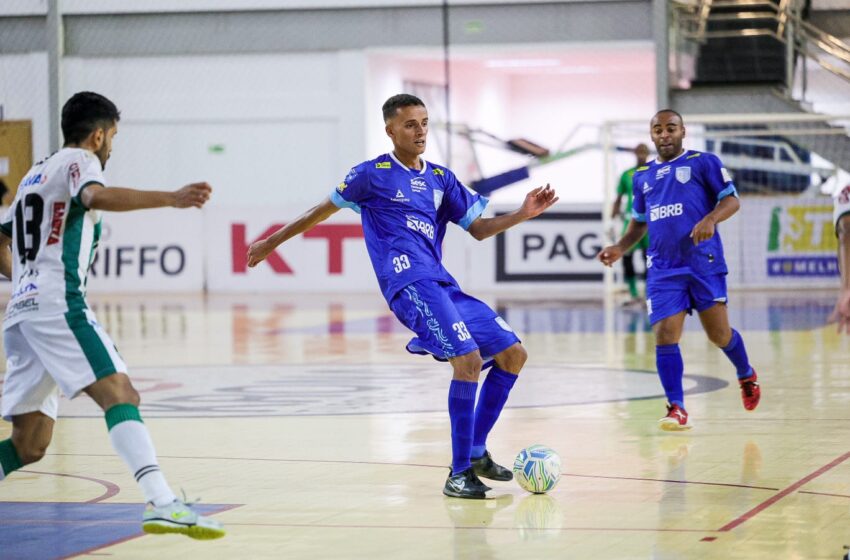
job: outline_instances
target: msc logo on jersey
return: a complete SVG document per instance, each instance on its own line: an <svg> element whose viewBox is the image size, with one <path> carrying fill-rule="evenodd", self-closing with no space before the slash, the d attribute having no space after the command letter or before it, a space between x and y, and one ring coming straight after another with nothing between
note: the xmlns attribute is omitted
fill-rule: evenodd
<svg viewBox="0 0 850 560"><path fill-rule="evenodd" d="M677 181L683 184L687 183L691 178L691 167L677 167L675 174Z"/></svg>
<svg viewBox="0 0 850 560"><path fill-rule="evenodd" d="M388 162L379 162L374 165L378 169L391 169L391 162L387 161Z"/></svg>
<svg viewBox="0 0 850 560"><path fill-rule="evenodd" d="M408 228L421 233L430 239L434 240L434 234L435 232L433 224L419 219L413 216L407 215L406 218L406 223Z"/></svg>
<svg viewBox="0 0 850 560"><path fill-rule="evenodd" d="M669 165L660 168L657 170L655 178L656 181L661 179L670 173L671 168Z"/></svg>
<svg viewBox="0 0 850 560"><path fill-rule="evenodd" d="M423 178L419 177L415 177L411 179L410 184L411 188L414 193L418 193L427 190L427 183Z"/></svg>
<svg viewBox="0 0 850 560"><path fill-rule="evenodd" d="M670 217L683 215L683 203L676 203L667 205L651 208L650 213L650 221L655 221L665 219Z"/></svg>

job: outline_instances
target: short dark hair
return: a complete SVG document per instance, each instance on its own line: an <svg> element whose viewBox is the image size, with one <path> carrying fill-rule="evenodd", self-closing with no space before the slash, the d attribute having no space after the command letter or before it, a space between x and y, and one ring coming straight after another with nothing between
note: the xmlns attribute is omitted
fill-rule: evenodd
<svg viewBox="0 0 850 560"><path fill-rule="evenodd" d="M120 120L120 113L114 103L102 95L92 92L80 92L73 95L64 105L62 111L61 125L65 144L76 144L81 142L98 128L108 128Z"/></svg>
<svg viewBox="0 0 850 560"><path fill-rule="evenodd" d="M674 110L669 108L665 108L665 109L660 110L655 114L651 120L653 120L661 114L664 113L670 113L675 115L679 118L680 122L684 125L684 120L681 114Z"/></svg>
<svg viewBox="0 0 850 560"><path fill-rule="evenodd" d="M398 109L409 106L419 106L426 107L423 101L414 95L402 93L390 97L383 105L382 110L384 121L387 122L395 116Z"/></svg>

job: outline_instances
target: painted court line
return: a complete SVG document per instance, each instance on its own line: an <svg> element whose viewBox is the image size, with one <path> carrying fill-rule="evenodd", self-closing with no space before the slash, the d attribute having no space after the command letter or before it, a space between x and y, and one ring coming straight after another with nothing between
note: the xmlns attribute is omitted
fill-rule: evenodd
<svg viewBox="0 0 850 560"><path fill-rule="evenodd" d="M141 537L148 536L145 532L140 532L137 534L128 536L112 542L96 545L88 549L63 557L59 560L68 560L72 558L78 558L87 555L93 555L98 551L130 541ZM206 513L206 515L213 515L234 509L241 506L243 504L224 504L221 508ZM112 555L108 553L100 553L99 555Z"/></svg>
<svg viewBox="0 0 850 560"><path fill-rule="evenodd" d="M374 461L337 460L319 459L291 459L247 457L192 456L179 456L159 455L159 459L203 460L226 461L274 462L285 463L344 464L424 468L447 469L449 465L420 464L416 463L398 463ZM728 487L775 491L779 490L778 488L729 483L680 480L617 476L591 475L568 473L562 473L562 476L567 477L601 479L640 481ZM111 454L89 454L58 453L50 455L78 456L98 456L111 457Z"/></svg>
<svg viewBox="0 0 850 560"><path fill-rule="evenodd" d="M106 491L101 495L83 503L97 503L115 496L120 492L120 487L112 482L84 476L60 473L55 473L27 470L18 471L23 473L65 477L85 480L97 483L105 487Z"/></svg>
<svg viewBox="0 0 850 560"><path fill-rule="evenodd" d="M448 526L374 525L290 523L231 523L227 527L243 526L248 527L273 527L331 529L419 530L448 530L499 531L515 531L519 528L514 526L504 527L482 526L475 525L465 526L452 525ZM697 533L714 532L698 529L654 528L616 527L540 527L533 530L538 531L565 532L650 532L673 533Z"/></svg>
<svg viewBox="0 0 850 560"><path fill-rule="evenodd" d="M850 495L845 494L829 493L809 491L800 490L802 491L797 492L801 494L806 494L819 496L836 497L846 498L850 498Z"/></svg>
<svg viewBox="0 0 850 560"><path fill-rule="evenodd" d="M728 532L754 517L772 505L812 480L818 477L850 458L850 452L848 452L791 485L781 491L717 530L719 532Z"/></svg>
<svg viewBox="0 0 850 560"><path fill-rule="evenodd" d="M636 481L660 482L667 483L684 484L717 486L764 490L777 491L779 488L745 485L741 484L695 481L668 479L616 476L589 475L563 473L562 476L599 479L629 480Z"/></svg>

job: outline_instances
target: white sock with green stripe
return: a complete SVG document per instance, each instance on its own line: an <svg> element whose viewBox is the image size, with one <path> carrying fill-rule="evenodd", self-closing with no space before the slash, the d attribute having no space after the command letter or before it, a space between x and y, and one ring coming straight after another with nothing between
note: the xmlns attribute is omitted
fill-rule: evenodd
<svg viewBox="0 0 850 560"><path fill-rule="evenodd" d="M143 423L137 407L131 404L118 404L106 411L106 420L112 445L116 452L125 462L133 474L145 497L146 502L159 506L167 505L176 499L159 467L154 447L147 428Z"/></svg>

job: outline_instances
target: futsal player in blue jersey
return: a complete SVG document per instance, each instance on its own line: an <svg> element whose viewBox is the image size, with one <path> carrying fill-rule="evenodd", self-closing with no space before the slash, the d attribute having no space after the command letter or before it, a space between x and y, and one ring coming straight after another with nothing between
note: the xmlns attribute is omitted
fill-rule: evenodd
<svg viewBox="0 0 850 560"><path fill-rule="evenodd" d="M647 308L656 338L656 365L668 401L667 415L659 421L662 429L671 431L686 430L692 428L684 403L682 379L684 366L679 347L685 316L696 309L708 338L723 351L736 367L744 408L750 412L756 408L761 397L756 373L749 362L744 343L739 333L730 327L727 313L726 266L721 239L716 226L736 213L740 206L736 189L726 169L715 154L682 149L686 131L681 115L671 110L661 110L651 120L651 137L658 153L657 160L638 168L633 177L633 217L624 235L615 245L604 248L598 258L609 267L649 232L650 246L647 252Z"/></svg>
<svg viewBox="0 0 850 560"><path fill-rule="evenodd" d="M247 264L255 267L280 244L322 222L343 207L360 212L367 249L383 295L396 317L416 335L406 347L411 353L428 354L451 363L453 374L448 397L452 447L452 468L442 492L451 497L482 499L489 488L478 477L496 480L512 480L512 472L494 462L485 443L528 356L511 327L486 304L464 293L442 264L442 244L448 222L454 222L480 241L542 213L559 199L548 185L529 192L520 208L511 213L490 218L481 217L488 200L464 187L449 169L423 160L428 130L428 114L423 102L413 95L401 94L389 98L383 106L385 129L393 144L393 152L355 166L325 200L265 239L250 245ZM491 356L493 361L476 401L479 375L483 365Z"/></svg>

